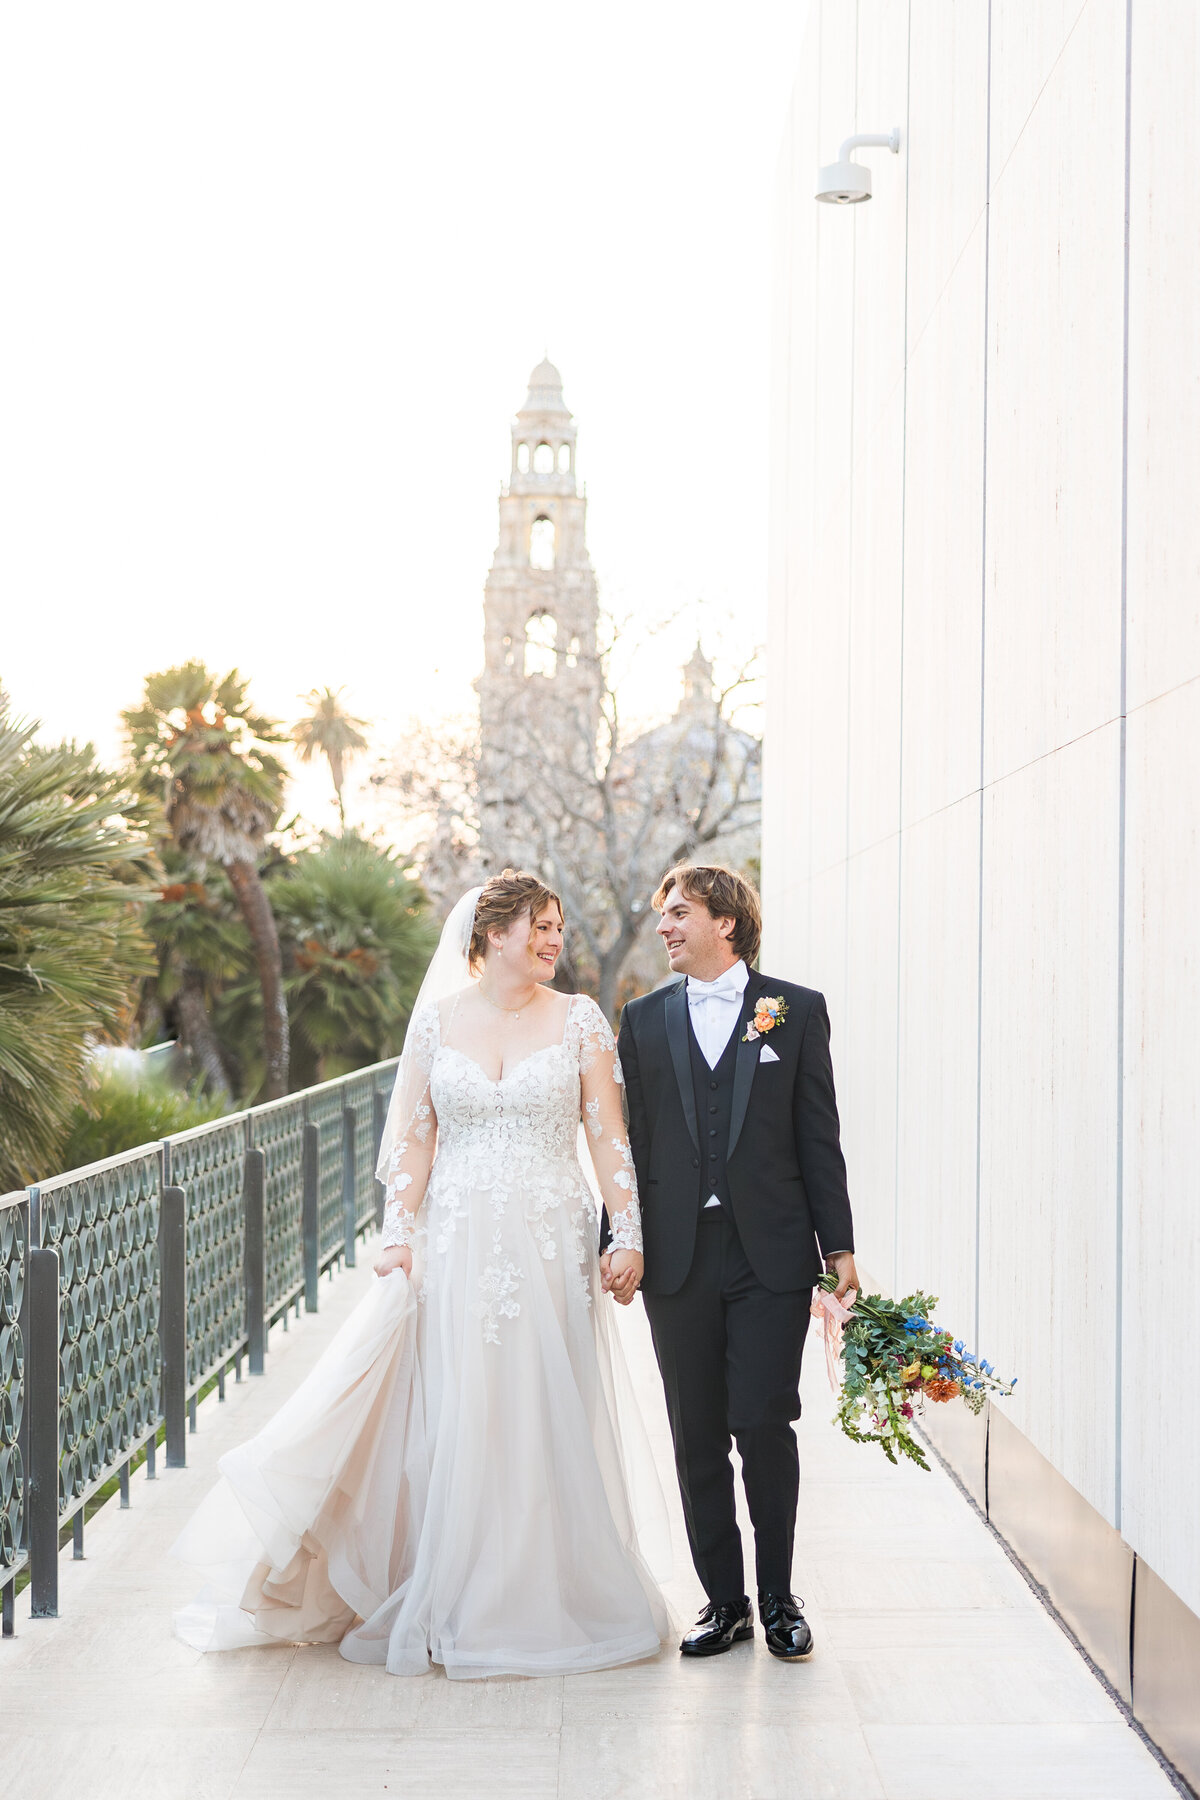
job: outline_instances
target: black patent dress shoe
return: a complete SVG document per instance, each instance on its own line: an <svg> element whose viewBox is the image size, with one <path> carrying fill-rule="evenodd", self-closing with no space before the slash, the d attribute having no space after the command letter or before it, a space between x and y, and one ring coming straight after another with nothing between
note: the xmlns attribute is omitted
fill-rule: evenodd
<svg viewBox="0 0 1200 1800"><path fill-rule="evenodd" d="M813 1642L810 1628L802 1612L803 1602L790 1594L760 1595L759 1609L767 1647L771 1654L782 1660L796 1662L807 1661L813 1653Z"/></svg>
<svg viewBox="0 0 1200 1800"><path fill-rule="evenodd" d="M684 1637L680 1645L681 1653L687 1656L709 1656L727 1651L736 1643L754 1637L754 1614L749 1598L744 1596L736 1602L719 1605L709 1603L702 1612L695 1627Z"/></svg>

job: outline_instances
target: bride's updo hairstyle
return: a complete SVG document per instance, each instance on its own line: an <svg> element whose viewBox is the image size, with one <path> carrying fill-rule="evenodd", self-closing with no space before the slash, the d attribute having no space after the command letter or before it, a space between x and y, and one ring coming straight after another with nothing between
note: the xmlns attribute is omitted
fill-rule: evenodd
<svg viewBox="0 0 1200 1800"><path fill-rule="evenodd" d="M561 899L536 876L528 872L506 868L500 874L487 878L476 905L468 952L468 960L472 974L481 969L489 948L488 935L489 930L507 931L523 914L535 921L549 903L557 906L561 918L563 911Z"/></svg>

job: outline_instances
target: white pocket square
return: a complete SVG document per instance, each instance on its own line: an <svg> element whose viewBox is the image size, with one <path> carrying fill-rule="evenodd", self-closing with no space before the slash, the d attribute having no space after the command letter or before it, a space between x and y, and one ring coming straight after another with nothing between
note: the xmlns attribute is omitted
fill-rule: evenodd
<svg viewBox="0 0 1200 1800"><path fill-rule="evenodd" d="M769 1046L764 1045L760 1053L759 1061L764 1063L769 1062L779 1062L779 1057Z"/></svg>

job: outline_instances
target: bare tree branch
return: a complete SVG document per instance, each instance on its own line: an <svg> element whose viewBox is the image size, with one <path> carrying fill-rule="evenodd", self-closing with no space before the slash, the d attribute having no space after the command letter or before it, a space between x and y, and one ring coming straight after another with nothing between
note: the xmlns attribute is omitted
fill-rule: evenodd
<svg viewBox="0 0 1200 1800"><path fill-rule="evenodd" d="M545 676L537 687L515 683L511 702L491 726L484 776L478 723L459 721L441 734L411 733L375 780L418 837L424 879L434 899L446 909L460 891L501 862L523 862L541 871L563 897L574 970L593 987L610 1018L615 1014L631 957L650 913L649 898L665 869L702 851L745 862L758 855L761 749L758 739L733 723L731 715L759 683L755 656L744 659L710 695L695 692L670 721L638 734L629 731L609 668L622 628L610 619L602 628L600 649L587 668L595 677L590 706L568 707Z"/></svg>

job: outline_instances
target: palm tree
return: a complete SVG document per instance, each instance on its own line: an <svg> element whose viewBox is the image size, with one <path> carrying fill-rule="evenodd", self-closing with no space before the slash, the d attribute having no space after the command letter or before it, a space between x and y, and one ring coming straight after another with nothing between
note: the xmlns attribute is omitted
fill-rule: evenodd
<svg viewBox="0 0 1200 1800"><path fill-rule="evenodd" d="M342 688L313 689L304 697L310 712L291 729L303 762L310 763L317 754L324 755L328 762L337 800L341 830L344 836L346 827L343 793L347 762L352 756L368 747L368 740L363 734L370 722L347 713L341 703Z"/></svg>
<svg viewBox="0 0 1200 1800"><path fill-rule="evenodd" d="M399 1053L411 1008L439 934L423 890L395 857L352 831L344 836L325 835L319 845L275 866L265 878L283 944L295 1073L300 1086L323 1080ZM249 982L226 986L217 1006L217 1023L226 1048L255 1040L257 993ZM244 1085L252 1090L254 1070Z"/></svg>
<svg viewBox="0 0 1200 1800"><path fill-rule="evenodd" d="M283 799L285 770L268 746L285 741L276 723L249 710L246 684L234 670L218 681L201 662L193 661L148 677L143 706L124 712L134 761L145 792L161 794L173 841L184 854L219 863L226 872L251 939L262 995L266 1098L277 1098L289 1090L289 1031L278 930L259 871L269 832L277 822Z"/></svg>
<svg viewBox="0 0 1200 1800"><path fill-rule="evenodd" d="M161 852L166 875L157 900L147 910L146 925L158 953L158 973L142 994L142 1015L173 1025L176 1037L188 1052L202 1089L228 1104L232 1099L231 1075L235 1062L221 1042L213 1020L213 1007L224 986L245 976L253 967L248 934L224 872L185 856L171 843Z"/></svg>
<svg viewBox="0 0 1200 1800"><path fill-rule="evenodd" d="M57 1169L71 1118L81 1093L89 1039L124 1035L138 980L153 968L150 947L137 918L137 902L151 887L152 863L144 806L126 779L97 767L91 746L38 747L33 740L37 725L13 719L0 692L0 1192L46 1175Z"/></svg>

